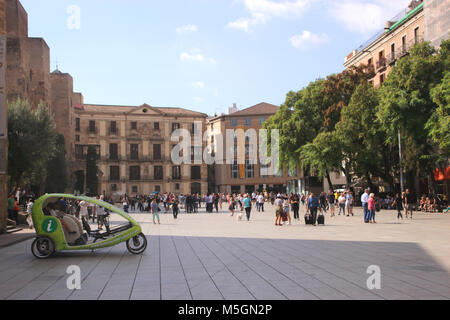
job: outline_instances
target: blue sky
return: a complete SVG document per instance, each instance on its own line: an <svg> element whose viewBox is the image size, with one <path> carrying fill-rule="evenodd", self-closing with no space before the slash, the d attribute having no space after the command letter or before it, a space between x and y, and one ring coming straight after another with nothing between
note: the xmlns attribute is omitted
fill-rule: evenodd
<svg viewBox="0 0 450 320"><path fill-rule="evenodd" d="M298 90L317 78L342 71L345 56L384 26L385 21L407 6L410 0L167 0L161 1L143 0L20 0L29 15L29 36L44 37L51 50L51 70L55 69L57 60L61 71L70 73L74 79L74 90L83 93L87 104L138 105L145 104L164 107L183 107L210 114L226 112L234 102L241 109L263 101L278 105L284 102L286 93L291 90ZM80 17L77 29L77 9Z"/></svg>

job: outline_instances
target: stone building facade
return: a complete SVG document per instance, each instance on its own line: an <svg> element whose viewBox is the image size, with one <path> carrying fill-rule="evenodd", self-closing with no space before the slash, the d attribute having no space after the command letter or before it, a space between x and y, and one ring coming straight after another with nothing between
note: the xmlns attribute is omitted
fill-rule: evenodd
<svg viewBox="0 0 450 320"><path fill-rule="evenodd" d="M185 129L192 133L197 132L201 138L203 134L206 118L204 114L180 108L169 108L153 107L145 104L139 107L127 106L111 106L76 103L75 108L75 154L76 166L74 167L76 184L80 186L86 183L79 180L84 176L86 152L89 145L95 145L97 150L99 173L99 193L110 195L121 195L126 194L131 196L149 194L154 192L193 193L207 193L207 168L204 162L176 165L172 161L171 155L172 149L179 142L170 140L172 132L177 129ZM195 145L193 139L190 144ZM192 148L191 155L195 152ZM200 149L204 147L202 142Z"/></svg>
<svg viewBox="0 0 450 320"><path fill-rule="evenodd" d="M410 3L409 7L404 10L395 17L386 23L385 29L381 31L347 56L344 65L347 68L364 64L373 66L376 73L374 77L370 81L375 87L379 87L385 80L397 60L408 54L412 47L416 44L424 41L424 33L425 21L423 8L424 4L422 0L415 0Z"/></svg>
<svg viewBox="0 0 450 320"><path fill-rule="evenodd" d="M208 145L208 152L213 156L217 156L220 145L217 140L220 134L223 138L222 153L224 157L222 164L215 163L209 166L209 180L211 192L231 193L260 192L264 190L280 192L287 192L287 180L296 180L301 178L301 172L296 169L290 170L284 167L281 171L272 170L260 161L259 148L256 150L258 161L256 164L251 164L250 157L251 140L247 141L243 138L239 138L245 145L234 142L235 163L231 164L225 163L227 140L226 131L241 129L245 132L250 129L256 130L258 136L264 122L278 111L279 107L268 103L261 103L243 110L210 118L207 123ZM239 164L237 160L239 151L245 157L244 164ZM258 140L258 145L262 142ZM241 147L241 151L237 150Z"/></svg>

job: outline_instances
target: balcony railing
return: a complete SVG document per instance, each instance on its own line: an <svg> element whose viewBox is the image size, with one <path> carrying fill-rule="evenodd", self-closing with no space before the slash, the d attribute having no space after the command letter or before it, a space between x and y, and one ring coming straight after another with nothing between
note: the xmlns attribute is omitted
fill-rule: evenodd
<svg viewBox="0 0 450 320"><path fill-rule="evenodd" d="M388 54L387 59L387 64L392 65L390 64L394 64L397 58L396 54L394 53L396 52L390 52L392 53Z"/></svg>
<svg viewBox="0 0 450 320"><path fill-rule="evenodd" d="M376 69L377 71L381 69L386 67L386 60L387 62L386 58L382 57L384 58L380 58L376 63Z"/></svg>

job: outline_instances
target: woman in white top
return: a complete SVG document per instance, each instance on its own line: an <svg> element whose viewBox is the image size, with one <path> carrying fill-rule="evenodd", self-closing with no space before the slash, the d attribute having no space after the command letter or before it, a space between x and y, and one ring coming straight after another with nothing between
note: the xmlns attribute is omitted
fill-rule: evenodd
<svg viewBox="0 0 450 320"><path fill-rule="evenodd" d="M346 199L343 193L342 192L338 199L339 209L339 214L337 215L340 215L342 210L344 217L345 215L345 207Z"/></svg>

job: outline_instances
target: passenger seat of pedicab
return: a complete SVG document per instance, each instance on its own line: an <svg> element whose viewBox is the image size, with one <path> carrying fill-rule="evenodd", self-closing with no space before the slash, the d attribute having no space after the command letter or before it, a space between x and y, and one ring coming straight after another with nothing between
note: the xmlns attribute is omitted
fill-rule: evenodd
<svg viewBox="0 0 450 320"><path fill-rule="evenodd" d="M77 218L70 215L66 215L61 211L55 210L54 205L50 204L48 206L51 215L60 219L62 224L65 237L68 244L84 244L86 239L83 235L83 230L82 226L80 222Z"/></svg>

